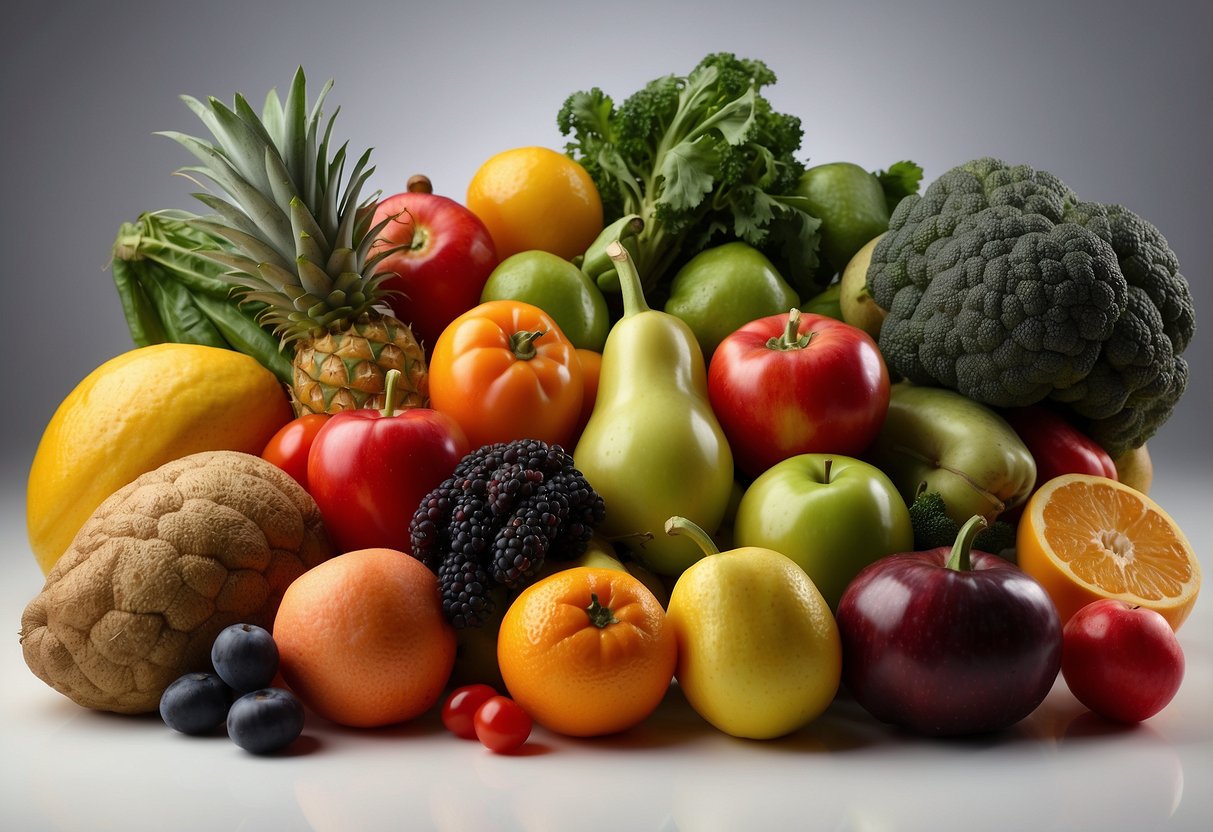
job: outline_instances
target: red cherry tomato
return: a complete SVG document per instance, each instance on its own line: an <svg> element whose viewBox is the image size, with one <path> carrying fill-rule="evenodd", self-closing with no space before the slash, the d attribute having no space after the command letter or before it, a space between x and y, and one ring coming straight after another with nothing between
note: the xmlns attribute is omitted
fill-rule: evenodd
<svg viewBox="0 0 1213 832"><path fill-rule="evenodd" d="M314 438L329 418L329 414L308 414L293 420L282 427L268 442L260 456L283 470L299 483L304 489L308 489L307 465L308 457Z"/></svg>
<svg viewBox="0 0 1213 832"><path fill-rule="evenodd" d="M496 753L511 753L521 747L526 741L532 729L532 719L521 706L508 697L497 695L486 700L476 711L473 719L476 736L485 747Z"/></svg>
<svg viewBox="0 0 1213 832"><path fill-rule="evenodd" d="M489 699L498 695L494 688L486 684L472 684L455 689L445 701L441 715L442 721L446 728L457 736L466 739L477 739L474 721L475 712Z"/></svg>

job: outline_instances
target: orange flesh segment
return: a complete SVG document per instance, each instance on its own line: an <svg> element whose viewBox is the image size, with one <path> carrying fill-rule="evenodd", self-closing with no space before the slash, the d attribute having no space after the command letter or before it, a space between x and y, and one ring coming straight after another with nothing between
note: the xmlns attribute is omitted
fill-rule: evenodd
<svg viewBox="0 0 1213 832"><path fill-rule="evenodd" d="M1104 485L1076 482L1059 488L1044 507L1045 535L1050 549L1080 580L1114 594L1130 593L1146 600L1155 601L1179 597L1195 577L1183 544L1176 536L1170 524L1133 494Z"/></svg>

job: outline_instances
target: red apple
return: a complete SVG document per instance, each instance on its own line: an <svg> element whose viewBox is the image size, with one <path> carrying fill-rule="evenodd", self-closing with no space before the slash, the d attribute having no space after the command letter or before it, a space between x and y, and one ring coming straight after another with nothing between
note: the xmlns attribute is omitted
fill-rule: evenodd
<svg viewBox="0 0 1213 832"><path fill-rule="evenodd" d="M767 316L745 324L723 339L712 354L707 378L710 401L732 449L737 466L749 477L756 477L777 463L801 453L826 453L851 456L862 454L876 439L890 406L890 378L876 342L862 330L834 319L793 309L790 313Z"/></svg>
<svg viewBox="0 0 1213 832"><path fill-rule="evenodd" d="M1067 621L1063 633L1062 675L1074 696L1092 711L1110 720L1126 723L1140 722L1158 713L1173 699L1183 679L1185 667L1184 656L1176 634L1164 617L1155 611L1114 599L1101 599L1082 607Z"/></svg>
<svg viewBox="0 0 1213 832"><path fill-rule="evenodd" d="M410 523L423 498L451 474L457 464L471 449L459 424L445 414L429 408L413 408L398 412L393 409L398 370L388 372L385 410L361 409L343 411L331 416L316 434L308 454L307 475L310 492L320 510L329 536L341 552L370 548L390 548L411 554Z"/></svg>
<svg viewBox="0 0 1213 832"><path fill-rule="evenodd" d="M878 719L925 735L954 736L1003 730L1029 715L1043 701L1056 679L1061 662L1062 626L1056 609L1042 585L1009 562L993 554L970 550L973 538L986 521L977 515L962 527L954 546L887 556L864 569L848 586L839 603L836 617L843 648L843 682L859 704Z"/></svg>
<svg viewBox="0 0 1213 832"><path fill-rule="evenodd" d="M378 233L372 254L386 247L403 246L381 260L377 270L395 273L382 286L400 293L389 295L388 300L396 317L409 325L428 353L445 327L459 315L477 305L488 277L497 264L497 257L491 236L481 220L466 207L449 198L420 190L411 190L386 198L378 204L372 220L372 227L386 220L387 224Z"/></svg>

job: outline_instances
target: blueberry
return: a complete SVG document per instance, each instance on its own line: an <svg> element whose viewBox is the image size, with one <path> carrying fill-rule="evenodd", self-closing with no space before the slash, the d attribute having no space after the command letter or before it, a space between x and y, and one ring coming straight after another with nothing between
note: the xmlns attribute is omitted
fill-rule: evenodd
<svg viewBox="0 0 1213 832"><path fill-rule="evenodd" d="M278 667L279 655L277 647L270 633L259 626L247 624L235 624L226 628L218 634L212 646L211 657L215 671L232 689L241 694L269 686L273 681Z"/></svg>
<svg viewBox="0 0 1213 832"><path fill-rule="evenodd" d="M232 702L232 691L216 674L199 672L187 674L172 682L163 692L159 707L160 714L166 725L175 730L189 735L199 735L211 732L224 722Z"/></svg>
<svg viewBox="0 0 1213 832"><path fill-rule="evenodd" d="M288 691L278 688L266 688L245 694L233 703L227 717L227 728L230 738L240 747L254 754L271 753L287 746L301 734L304 723L304 709L299 700Z"/></svg>

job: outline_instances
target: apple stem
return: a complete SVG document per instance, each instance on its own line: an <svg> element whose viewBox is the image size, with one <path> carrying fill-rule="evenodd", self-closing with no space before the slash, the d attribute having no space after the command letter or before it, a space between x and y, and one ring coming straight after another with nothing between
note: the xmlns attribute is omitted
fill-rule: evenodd
<svg viewBox="0 0 1213 832"><path fill-rule="evenodd" d="M803 335L798 332L802 313L798 308L792 308L789 313L783 334L778 338L772 337L765 343L768 349L783 351L787 351L803 349L808 346L814 334L811 330Z"/></svg>
<svg viewBox="0 0 1213 832"><path fill-rule="evenodd" d="M525 331L514 332L510 337L510 347L515 356L521 360L530 360L538 354L534 345L534 341L546 334L548 330Z"/></svg>
<svg viewBox="0 0 1213 832"><path fill-rule="evenodd" d="M947 568L959 571L971 571L971 550L976 536L983 530L988 527L988 523L984 516L974 514L960 529L946 564Z"/></svg>
<svg viewBox="0 0 1213 832"><path fill-rule="evenodd" d="M379 411L382 417L389 417L395 415L398 399L398 383L402 375L398 369L393 368L388 371L385 378L384 401L384 405Z"/></svg>
<svg viewBox="0 0 1213 832"><path fill-rule="evenodd" d="M831 480L832 466L833 458L827 458L824 462L824 480L825 484L829 484Z"/></svg>
<svg viewBox="0 0 1213 832"><path fill-rule="evenodd" d="M669 518L665 524L665 532L670 535L685 535L693 540L703 552L705 556L718 554L720 550L710 536L700 527L692 521L684 517L676 515Z"/></svg>

